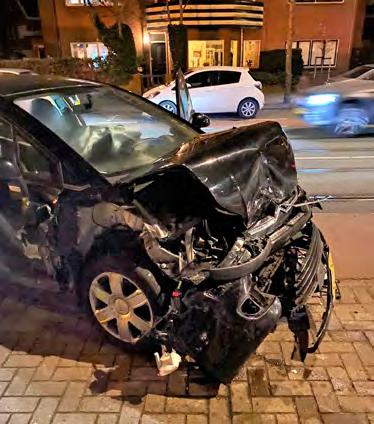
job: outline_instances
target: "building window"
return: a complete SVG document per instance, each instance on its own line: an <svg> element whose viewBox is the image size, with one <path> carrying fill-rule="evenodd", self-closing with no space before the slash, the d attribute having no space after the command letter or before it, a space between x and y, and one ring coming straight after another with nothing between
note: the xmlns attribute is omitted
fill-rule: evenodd
<svg viewBox="0 0 374 424"><path fill-rule="evenodd" d="M322 67L326 68L331 67L335 67L336 65L338 46L338 40L309 40L307 41L299 41L293 42L293 48L297 48L301 49L302 53L302 57L304 62L304 67Z"/></svg>
<svg viewBox="0 0 374 424"><path fill-rule="evenodd" d="M244 66L253 69L258 69L259 67L260 60L261 40L245 40L244 43L243 57L243 61L242 66Z"/></svg>
<svg viewBox="0 0 374 424"><path fill-rule="evenodd" d="M296 0L296 3L344 3L345 0Z"/></svg>
<svg viewBox="0 0 374 424"><path fill-rule="evenodd" d="M95 59L99 57L105 58L108 54L108 49L103 43L99 42L75 42L71 44L71 51L72 57L84 59Z"/></svg>
<svg viewBox="0 0 374 424"><path fill-rule="evenodd" d="M208 41L192 40L188 42L189 58L189 67L194 68L206 66L222 66L224 63L224 40L210 40Z"/></svg>
<svg viewBox="0 0 374 424"><path fill-rule="evenodd" d="M67 6L87 6L88 4L87 0L65 0L66 7ZM110 0L91 0L91 4L97 6L112 6L113 4L114 3Z"/></svg>
<svg viewBox="0 0 374 424"><path fill-rule="evenodd" d="M230 57L230 65L235 67L238 66L238 40L231 40Z"/></svg>

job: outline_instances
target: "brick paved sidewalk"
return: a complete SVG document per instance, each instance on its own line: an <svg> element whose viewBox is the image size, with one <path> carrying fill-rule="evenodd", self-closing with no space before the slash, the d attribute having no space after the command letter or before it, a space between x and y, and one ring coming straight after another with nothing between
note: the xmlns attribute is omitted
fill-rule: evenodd
<svg viewBox="0 0 374 424"><path fill-rule="evenodd" d="M374 281L343 281L341 287L343 299L336 307L327 337L317 354L309 356L305 366L289 360L293 345L292 336L283 325L265 341L257 355L250 359L230 387L221 386L217 395L207 399L203 388L195 384L190 386L191 396L182 398L174 395L184 392L183 370L166 379L157 377L153 362L139 355L126 354L119 348L107 344L70 302L69 297L37 286L13 284L2 281L0 285L0 424L95 424L146 424L169 423L176 424L265 423L352 424L374 423ZM320 309L319 304L312 304L313 313Z"/></svg>

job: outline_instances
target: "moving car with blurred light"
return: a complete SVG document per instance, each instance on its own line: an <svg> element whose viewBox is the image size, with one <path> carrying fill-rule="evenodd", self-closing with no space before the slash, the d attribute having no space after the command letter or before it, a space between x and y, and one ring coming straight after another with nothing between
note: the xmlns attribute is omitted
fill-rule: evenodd
<svg viewBox="0 0 374 424"><path fill-rule="evenodd" d="M374 66L373 69L367 71L354 78L358 71L352 72L350 77L343 77L339 80L309 89L303 95L296 99L294 112L302 117L308 124L319 126L323 126L337 136L353 136L364 133L374 124Z"/></svg>
<svg viewBox="0 0 374 424"><path fill-rule="evenodd" d="M246 119L254 118L259 110L263 108L264 104L264 95L262 91L262 83L253 79L248 70L249 68L216 66L217 67L206 67L188 72L185 76L195 110L202 113L237 113L241 118ZM161 106L171 112L176 113L177 109L175 87L175 83L173 82L168 85L164 85L156 87L144 93L144 97Z"/></svg>

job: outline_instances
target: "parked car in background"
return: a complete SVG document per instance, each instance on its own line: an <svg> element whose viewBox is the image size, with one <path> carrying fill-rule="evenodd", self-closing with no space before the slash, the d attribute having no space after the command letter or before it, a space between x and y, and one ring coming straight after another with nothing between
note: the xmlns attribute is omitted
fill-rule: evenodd
<svg viewBox="0 0 374 424"><path fill-rule="evenodd" d="M333 82L345 80L350 79L365 79L370 76L371 73L374 72L374 64L365 64L367 65L362 65L354 68L344 73L338 75L332 78L330 78L329 82Z"/></svg>
<svg viewBox="0 0 374 424"><path fill-rule="evenodd" d="M185 78L189 89L194 108L197 112L206 113L237 113L241 118L246 119L254 118L259 110L263 108L264 104L264 95L262 91L262 83L258 81L254 80L247 68L218 66L214 67L206 67L185 73ZM152 89L144 93L144 97L172 112L177 113L175 86L175 81L167 85L163 85Z"/></svg>
<svg viewBox="0 0 374 424"><path fill-rule="evenodd" d="M324 127L333 133L338 136L353 136L366 132L374 122L374 68L364 72L352 70L350 76L343 77L334 82L312 88L304 92L304 94L295 100L295 113L303 117L304 120L310 124Z"/></svg>
<svg viewBox="0 0 374 424"><path fill-rule="evenodd" d="M5 75L3 74L10 75L14 75L18 76L23 75L36 75L38 74L28 69L16 68L0 68L0 75Z"/></svg>

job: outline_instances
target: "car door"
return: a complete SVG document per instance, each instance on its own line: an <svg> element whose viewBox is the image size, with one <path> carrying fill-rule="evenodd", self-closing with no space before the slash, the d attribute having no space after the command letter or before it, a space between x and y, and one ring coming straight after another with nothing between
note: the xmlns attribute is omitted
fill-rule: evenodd
<svg viewBox="0 0 374 424"><path fill-rule="evenodd" d="M212 103L212 112L221 113L236 112L240 101L246 96L243 93L243 87L240 86L241 72L237 71L223 70L218 71L212 71L212 91L211 95Z"/></svg>
<svg viewBox="0 0 374 424"><path fill-rule="evenodd" d="M194 110L199 113L207 113L212 112L212 109L214 101L212 99L212 71L199 71L194 73L193 73L186 78Z"/></svg>

